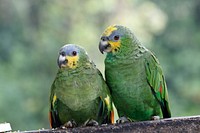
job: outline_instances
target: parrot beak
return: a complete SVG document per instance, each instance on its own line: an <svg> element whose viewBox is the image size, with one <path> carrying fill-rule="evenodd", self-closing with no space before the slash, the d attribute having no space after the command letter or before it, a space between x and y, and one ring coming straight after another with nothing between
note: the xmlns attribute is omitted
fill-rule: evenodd
<svg viewBox="0 0 200 133"><path fill-rule="evenodd" d="M67 58L60 55L57 60L57 63L60 69L62 66L66 66L66 65L68 62L68 60L66 59Z"/></svg>
<svg viewBox="0 0 200 133"><path fill-rule="evenodd" d="M99 49L102 54L104 53L102 52L110 52L111 50L111 46L108 41L108 37L102 37L100 42L99 45Z"/></svg>

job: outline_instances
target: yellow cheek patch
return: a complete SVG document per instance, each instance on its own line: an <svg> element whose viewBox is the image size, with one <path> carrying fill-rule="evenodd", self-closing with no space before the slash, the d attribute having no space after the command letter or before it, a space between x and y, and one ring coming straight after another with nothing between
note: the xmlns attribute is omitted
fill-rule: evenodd
<svg viewBox="0 0 200 133"><path fill-rule="evenodd" d="M118 29L114 26L116 25L111 25L113 26L110 26L104 31L103 36L110 36L113 31L117 30Z"/></svg>
<svg viewBox="0 0 200 133"><path fill-rule="evenodd" d="M119 50L121 44L120 41L115 42L109 41L108 42L111 46L111 50L113 53Z"/></svg>
<svg viewBox="0 0 200 133"><path fill-rule="evenodd" d="M68 60L67 65L68 67L73 69L76 68L78 61L79 57L77 56L71 56L73 57L70 56L66 56L67 62Z"/></svg>

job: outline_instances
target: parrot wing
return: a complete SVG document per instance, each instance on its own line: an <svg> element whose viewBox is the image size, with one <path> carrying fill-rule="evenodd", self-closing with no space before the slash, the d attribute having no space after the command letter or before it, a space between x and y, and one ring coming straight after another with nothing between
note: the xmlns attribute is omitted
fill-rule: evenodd
<svg viewBox="0 0 200 133"><path fill-rule="evenodd" d="M113 108L112 101L111 97L110 92L104 80L102 75L98 69L97 68L97 73L101 78L102 86L101 95L99 97L100 100L99 105L98 116L98 120L101 124L110 123L114 123L114 113ZM59 105L64 104L60 101L59 97L58 99L55 93L54 94L55 83L53 83L51 88L50 103L49 117L50 125L53 128L58 127L62 125L60 119L59 120L59 115L57 110Z"/></svg>
<svg viewBox="0 0 200 133"><path fill-rule="evenodd" d="M51 89L50 101L50 105L49 118L51 128L55 128L61 126L61 124L58 113L57 109L59 101L60 102L62 102L58 99L57 98L57 97L55 93L53 93L53 89L52 89ZM52 88L55 87L53 86L54 84L52 86Z"/></svg>
<svg viewBox="0 0 200 133"><path fill-rule="evenodd" d="M145 66L147 78L147 81L150 87L152 92L159 104L160 104L163 116L163 118L170 118L171 116L170 107L169 109L168 95L166 83L163 75L161 67L158 61L154 55L152 54L151 53L150 57L145 59Z"/></svg>
<svg viewBox="0 0 200 133"><path fill-rule="evenodd" d="M99 106L98 119L101 119L102 121L101 123L103 124L110 123L114 124L114 113L112 101L111 97L110 92L107 85L104 81L103 77L100 71L97 68L98 73L100 76L103 82L103 93L105 93L104 95L100 96L101 101L100 102Z"/></svg>

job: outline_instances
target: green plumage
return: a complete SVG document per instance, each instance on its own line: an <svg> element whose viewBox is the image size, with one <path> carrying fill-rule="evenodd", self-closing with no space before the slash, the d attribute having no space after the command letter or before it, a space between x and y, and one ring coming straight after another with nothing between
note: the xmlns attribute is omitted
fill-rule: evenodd
<svg viewBox="0 0 200 133"><path fill-rule="evenodd" d="M67 66L70 61L63 60L65 67L59 68L58 72L54 81L51 88L50 101L50 120L52 127L58 127L65 124L69 121L74 120L78 126L82 125L88 120L94 120L100 123L109 122L110 113L111 109L111 101L109 101L109 104L106 104L105 99L108 96L110 96L110 94L106 84L99 70L95 67L94 63L90 61L85 51L80 47L72 44L68 44L61 48L60 53L58 60L58 64L60 63L59 60L62 60L62 55L69 56L75 56L72 54L75 50L76 54L75 57L78 57L77 64L75 60L71 61L77 66L73 65L74 69Z"/></svg>
<svg viewBox="0 0 200 133"><path fill-rule="evenodd" d="M165 81L162 70L158 61L155 56L138 41L134 35L128 28L121 26L115 25L113 29L115 29L109 34L103 33L99 47L101 52L105 51L107 54L105 61L105 75L106 81L110 89L113 100L116 107L118 111L119 117L127 117L135 121L146 120L150 120L154 116L159 116L162 118L167 118L171 117L171 113L169 108L169 104L166 84ZM119 47L115 47L117 43L120 43ZM111 28L109 28L106 32Z"/></svg>

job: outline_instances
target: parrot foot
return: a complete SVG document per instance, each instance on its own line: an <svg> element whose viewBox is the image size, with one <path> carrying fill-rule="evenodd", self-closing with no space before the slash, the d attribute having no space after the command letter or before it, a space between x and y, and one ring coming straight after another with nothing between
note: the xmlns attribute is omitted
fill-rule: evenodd
<svg viewBox="0 0 200 133"><path fill-rule="evenodd" d="M72 128L77 127L77 123L73 120L67 122L61 127L64 128Z"/></svg>
<svg viewBox="0 0 200 133"><path fill-rule="evenodd" d="M152 116L151 120L160 120L160 116Z"/></svg>
<svg viewBox="0 0 200 133"><path fill-rule="evenodd" d="M125 123L130 122L132 121L128 118L124 116L122 117L121 117L115 122L119 124L121 123Z"/></svg>
<svg viewBox="0 0 200 133"><path fill-rule="evenodd" d="M99 125L98 122L92 119L87 120L84 124L84 126L98 126Z"/></svg>

